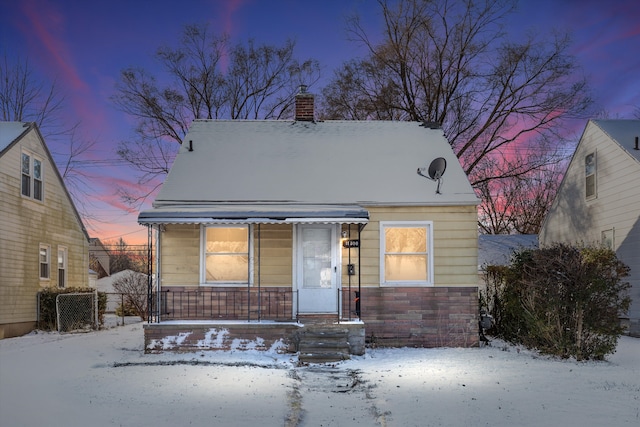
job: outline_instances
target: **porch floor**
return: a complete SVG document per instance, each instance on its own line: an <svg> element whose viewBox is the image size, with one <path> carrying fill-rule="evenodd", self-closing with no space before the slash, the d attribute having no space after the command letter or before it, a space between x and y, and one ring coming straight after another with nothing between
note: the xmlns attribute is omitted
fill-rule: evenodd
<svg viewBox="0 0 640 427"><path fill-rule="evenodd" d="M334 360L348 359L351 354L358 355L365 354L365 324L361 321L327 322L281 322L277 321L189 320L173 320L156 323L148 323L144 325L145 352L152 353L167 351L186 352L208 350L248 350L271 351L282 353L300 353L303 357L313 355L305 361L312 362L324 362L323 353Z"/></svg>

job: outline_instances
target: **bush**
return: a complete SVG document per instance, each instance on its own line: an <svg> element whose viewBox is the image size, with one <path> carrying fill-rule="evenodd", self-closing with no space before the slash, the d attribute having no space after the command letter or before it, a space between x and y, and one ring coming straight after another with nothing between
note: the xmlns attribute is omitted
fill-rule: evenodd
<svg viewBox="0 0 640 427"><path fill-rule="evenodd" d="M144 321L147 317L148 312L147 305L147 292L148 284L147 275L138 272L130 271L123 275L112 284L115 291L124 295L124 308L121 304L116 311L117 315L122 315L124 309L124 315L137 315Z"/></svg>
<svg viewBox="0 0 640 427"><path fill-rule="evenodd" d="M618 318L629 309L630 301L627 291L631 285L622 279L628 275L630 269L617 259L614 251L599 247L576 247L564 244L555 244L548 247L537 249L525 249L515 253L510 266L503 269L488 269L485 275L488 281L487 291L481 302L494 318L495 327L489 332L513 343L518 343L545 353L567 358L574 357L578 360L589 359L601 359L615 351L618 339L624 330Z"/></svg>
<svg viewBox="0 0 640 427"><path fill-rule="evenodd" d="M46 288L39 292L39 314L37 328L43 330L57 330L57 323L56 300L57 295L71 293L92 293L96 290L87 287L83 288L73 288ZM106 310L107 296L104 292L98 292L98 318L100 327L104 322L104 315Z"/></svg>

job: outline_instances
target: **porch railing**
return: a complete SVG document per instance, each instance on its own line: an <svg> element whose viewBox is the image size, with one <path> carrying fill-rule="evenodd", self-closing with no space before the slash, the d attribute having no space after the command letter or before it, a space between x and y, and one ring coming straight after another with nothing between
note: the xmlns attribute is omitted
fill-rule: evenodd
<svg viewBox="0 0 640 427"><path fill-rule="evenodd" d="M164 290L160 291L159 314L161 320L276 320L283 321L292 319L293 297L293 291L289 289L262 289L258 291L252 288L249 292L246 288L221 289L217 288L202 288L195 290L186 290L182 291ZM154 314L158 315L158 307L154 307ZM153 297L154 301L158 301L157 297Z"/></svg>

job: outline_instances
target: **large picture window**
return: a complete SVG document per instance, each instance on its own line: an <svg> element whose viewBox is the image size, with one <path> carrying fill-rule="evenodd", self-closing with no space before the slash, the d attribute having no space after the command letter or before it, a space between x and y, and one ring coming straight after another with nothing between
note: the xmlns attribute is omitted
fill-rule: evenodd
<svg viewBox="0 0 640 427"><path fill-rule="evenodd" d="M380 281L382 286L431 286L433 282L433 258L432 249L433 245L432 228L432 222L427 221L419 222L380 222Z"/></svg>
<svg viewBox="0 0 640 427"><path fill-rule="evenodd" d="M204 228L204 242L203 279L205 283L214 284L245 284L249 283L250 249L249 225L239 226L208 226Z"/></svg>

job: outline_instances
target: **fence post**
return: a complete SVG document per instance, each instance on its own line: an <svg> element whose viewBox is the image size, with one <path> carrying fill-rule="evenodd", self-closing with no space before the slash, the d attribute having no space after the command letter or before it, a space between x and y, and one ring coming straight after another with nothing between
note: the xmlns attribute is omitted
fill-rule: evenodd
<svg viewBox="0 0 640 427"><path fill-rule="evenodd" d="M99 329L99 302L98 291L96 288L94 291L95 316L95 320L94 329L97 330Z"/></svg>

